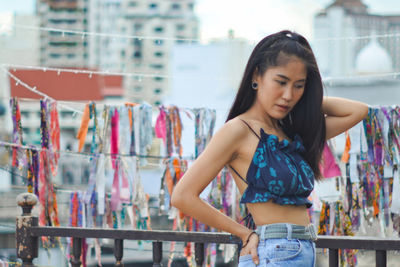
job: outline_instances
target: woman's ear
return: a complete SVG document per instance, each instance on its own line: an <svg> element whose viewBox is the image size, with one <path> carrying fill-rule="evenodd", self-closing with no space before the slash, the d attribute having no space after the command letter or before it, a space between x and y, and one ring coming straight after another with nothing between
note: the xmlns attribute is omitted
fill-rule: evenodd
<svg viewBox="0 0 400 267"><path fill-rule="evenodd" d="M260 82L260 77L259 73L258 68L256 68L253 73L252 79L252 83L256 82L257 83L259 84Z"/></svg>

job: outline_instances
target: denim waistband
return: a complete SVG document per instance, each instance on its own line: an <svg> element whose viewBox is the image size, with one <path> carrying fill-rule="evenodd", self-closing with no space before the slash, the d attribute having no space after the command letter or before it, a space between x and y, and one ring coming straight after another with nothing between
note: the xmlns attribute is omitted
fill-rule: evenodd
<svg viewBox="0 0 400 267"><path fill-rule="evenodd" d="M317 236L314 225L312 224L305 226L287 223L279 223L275 224L261 225L256 227L256 233L259 235L260 241L264 241L265 239L274 238L287 238L288 240L295 239L303 239L307 240L316 241L317 240Z"/></svg>

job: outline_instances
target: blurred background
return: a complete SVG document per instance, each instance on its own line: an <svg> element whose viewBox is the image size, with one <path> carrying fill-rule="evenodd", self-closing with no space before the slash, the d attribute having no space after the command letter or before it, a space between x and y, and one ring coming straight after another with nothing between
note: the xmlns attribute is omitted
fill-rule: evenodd
<svg viewBox="0 0 400 267"><path fill-rule="evenodd" d="M27 86L55 99L69 108L60 108L61 150L76 151L78 144L75 137L80 125L80 117L72 108L82 112L86 103L92 100L100 104L119 105L125 102L148 103L154 107L173 104L180 107L195 108L205 107L215 109L217 113L216 130L222 125L236 92L247 60L255 44L267 35L285 29L296 31L308 39L315 53L324 82L326 95L339 96L362 101L372 105L398 105L400 101L400 2L396 0L209 0L20 0L6 1L2 0L0 7L0 140L11 141L12 124L9 102L11 97L19 97L22 118L24 143L40 146L40 117L38 101L43 95L27 90ZM20 171L10 166L10 150L0 145L0 259L15 259L14 221L19 212L15 207L15 195L25 190L26 181ZM87 187L89 172L89 159L65 155L60 160L56 183L64 187L58 193L61 224L68 224L69 192ZM163 168L158 160L140 170L145 191L151 196L150 201L156 208ZM183 146L185 155L193 155L193 120L182 116L184 124ZM42 252L40 262L57 266L65 264L61 251L53 251L50 261ZM168 218L154 215L154 229L169 225ZM163 152L160 139L155 138L151 148L152 154L159 155ZM320 188L322 196L337 198L339 193L333 193L329 184ZM335 141L338 155L344 151L344 138L340 135ZM89 137L84 150L89 151Z"/></svg>

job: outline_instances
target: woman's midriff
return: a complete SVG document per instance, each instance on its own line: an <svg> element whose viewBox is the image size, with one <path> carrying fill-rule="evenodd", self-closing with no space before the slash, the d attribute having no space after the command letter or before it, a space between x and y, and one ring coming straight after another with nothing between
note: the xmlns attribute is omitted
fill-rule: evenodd
<svg viewBox="0 0 400 267"><path fill-rule="evenodd" d="M256 225L261 225L277 223L288 223L306 226L310 224L309 216L307 210L306 206L284 205L280 205L269 201L262 203L247 203L247 206L251 214Z"/></svg>

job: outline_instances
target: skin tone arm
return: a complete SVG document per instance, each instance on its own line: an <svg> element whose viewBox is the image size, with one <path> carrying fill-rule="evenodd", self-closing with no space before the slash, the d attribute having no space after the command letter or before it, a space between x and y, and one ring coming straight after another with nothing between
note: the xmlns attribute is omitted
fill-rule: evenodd
<svg viewBox="0 0 400 267"><path fill-rule="evenodd" d="M212 227L228 232L241 238L244 244L252 231L246 227L238 223L216 209L201 199L199 196L204 189L217 175L222 168L234 157L244 135L248 134L245 128L233 120L224 125L213 137L207 147L180 180L174 189L171 198L171 204L177 208L182 212L189 215L202 222ZM258 239L257 235L251 235L251 241L255 243L250 247L250 241L243 254L252 254L254 262L258 262L257 247Z"/></svg>
<svg viewBox="0 0 400 267"><path fill-rule="evenodd" d="M366 117L368 113L368 106L364 103L347 99L335 97L324 97L322 105L323 112L326 116L326 139L332 138L340 134L349 129L355 125Z"/></svg>

